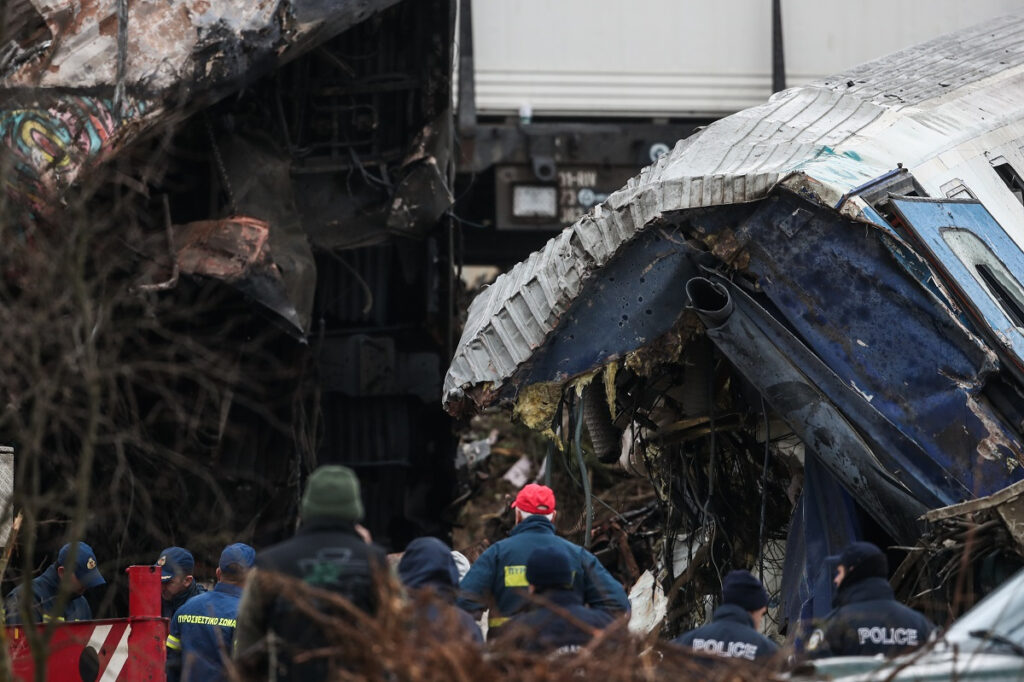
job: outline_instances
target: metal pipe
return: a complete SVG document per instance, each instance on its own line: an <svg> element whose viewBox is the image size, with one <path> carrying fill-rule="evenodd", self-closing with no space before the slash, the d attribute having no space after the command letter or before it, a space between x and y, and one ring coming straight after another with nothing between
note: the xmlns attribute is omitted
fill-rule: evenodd
<svg viewBox="0 0 1024 682"><path fill-rule="evenodd" d="M729 318L733 311L733 304L729 292L723 285L703 277L694 277L687 282L685 286L686 292L697 314L709 329L716 327Z"/></svg>
<svg viewBox="0 0 1024 682"><path fill-rule="evenodd" d="M781 12L781 0L772 0L772 93L786 89L786 82L783 38Z"/></svg>

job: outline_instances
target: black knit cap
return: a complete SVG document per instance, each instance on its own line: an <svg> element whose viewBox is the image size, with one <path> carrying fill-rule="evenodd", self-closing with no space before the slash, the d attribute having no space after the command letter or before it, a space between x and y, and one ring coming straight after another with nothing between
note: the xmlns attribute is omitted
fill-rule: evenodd
<svg viewBox="0 0 1024 682"><path fill-rule="evenodd" d="M870 577L888 578L888 564L886 556L878 546L868 542L858 541L850 544L842 552L837 563L845 568L845 574L842 585L848 585Z"/></svg>
<svg viewBox="0 0 1024 682"><path fill-rule="evenodd" d="M739 606L749 612L757 611L766 606L768 602L768 595L761 582L748 571L744 570L732 570L724 578L722 595L724 604L731 604Z"/></svg>
<svg viewBox="0 0 1024 682"><path fill-rule="evenodd" d="M573 584L573 574L568 554L563 550L557 547L546 547L534 550L528 557L526 565L526 578L528 583L536 588L560 588L571 589Z"/></svg>

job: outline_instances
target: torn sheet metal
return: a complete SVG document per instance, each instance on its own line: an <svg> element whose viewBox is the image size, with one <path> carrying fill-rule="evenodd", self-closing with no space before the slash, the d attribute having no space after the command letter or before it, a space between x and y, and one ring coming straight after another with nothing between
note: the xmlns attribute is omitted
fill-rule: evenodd
<svg viewBox="0 0 1024 682"><path fill-rule="evenodd" d="M176 227L174 231L175 257L180 274L218 279L226 283L269 310L286 323L293 335L302 336L304 332L298 313L289 299L279 270L271 258L269 243L270 226L262 220L242 216L220 220L200 221Z"/></svg>
<svg viewBox="0 0 1024 682"><path fill-rule="evenodd" d="M41 21L49 31L50 39L31 41L0 61L0 136L3 152L13 158L14 173L5 189L37 215L46 216L57 207L63 190L81 177L83 172L160 124L173 124L260 75L393 4L399 0L347 0L331 3L314 0L172 0L166 3L129 0L31 0L39 19L23 18L19 25L30 31ZM30 36L10 36L16 45Z"/></svg>
<svg viewBox="0 0 1024 682"><path fill-rule="evenodd" d="M779 182L820 203L834 207L847 192L902 165L931 191L941 196L940 187L956 174L971 184L969 172L978 174L973 191L981 200L1005 190L986 168L977 168L978 140L996 136L1005 144L1007 138L1024 133L1024 15L1014 15L920 45L814 84L777 93L768 103L717 121L698 134L679 142L676 147L581 219L498 280L474 301L444 386L443 403L452 414L471 412L492 396L547 339L582 291L585 282L607 265L622 246L655 223L687 209L745 203L763 199ZM1024 243L1024 216L1001 204L994 215L1018 243ZM843 209L862 221L856 201Z"/></svg>

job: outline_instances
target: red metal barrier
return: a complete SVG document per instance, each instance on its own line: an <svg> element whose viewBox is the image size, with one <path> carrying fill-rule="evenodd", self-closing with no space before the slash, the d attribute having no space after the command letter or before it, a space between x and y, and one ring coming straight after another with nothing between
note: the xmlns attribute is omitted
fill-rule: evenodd
<svg viewBox="0 0 1024 682"><path fill-rule="evenodd" d="M160 568L151 566L133 566L126 569L129 576L129 618L112 619L53 624L46 665L46 680L93 682L132 681L165 682L166 642L169 621L160 617ZM15 679L31 682L36 669L23 626L10 626L6 631ZM47 626L38 625L38 633L44 633Z"/></svg>

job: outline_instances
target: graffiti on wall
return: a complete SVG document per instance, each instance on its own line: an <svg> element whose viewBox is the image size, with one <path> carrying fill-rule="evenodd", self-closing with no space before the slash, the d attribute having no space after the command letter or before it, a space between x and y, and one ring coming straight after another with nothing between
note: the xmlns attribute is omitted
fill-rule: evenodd
<svg viewBox="0 0 1024 682"><path fill-rule="evenodd" d="M5 183L7 194L38 216L51 215L53 203L69 185L77 179L85 169L104 160L114 149L118 131L126 121L137 119L145 112L145 104L128 98L121 106L121 116L116 115L112 98L68 95L49 107L29 107L0 110L0 139L3 153L11 157L10 174Z"/></svg>

